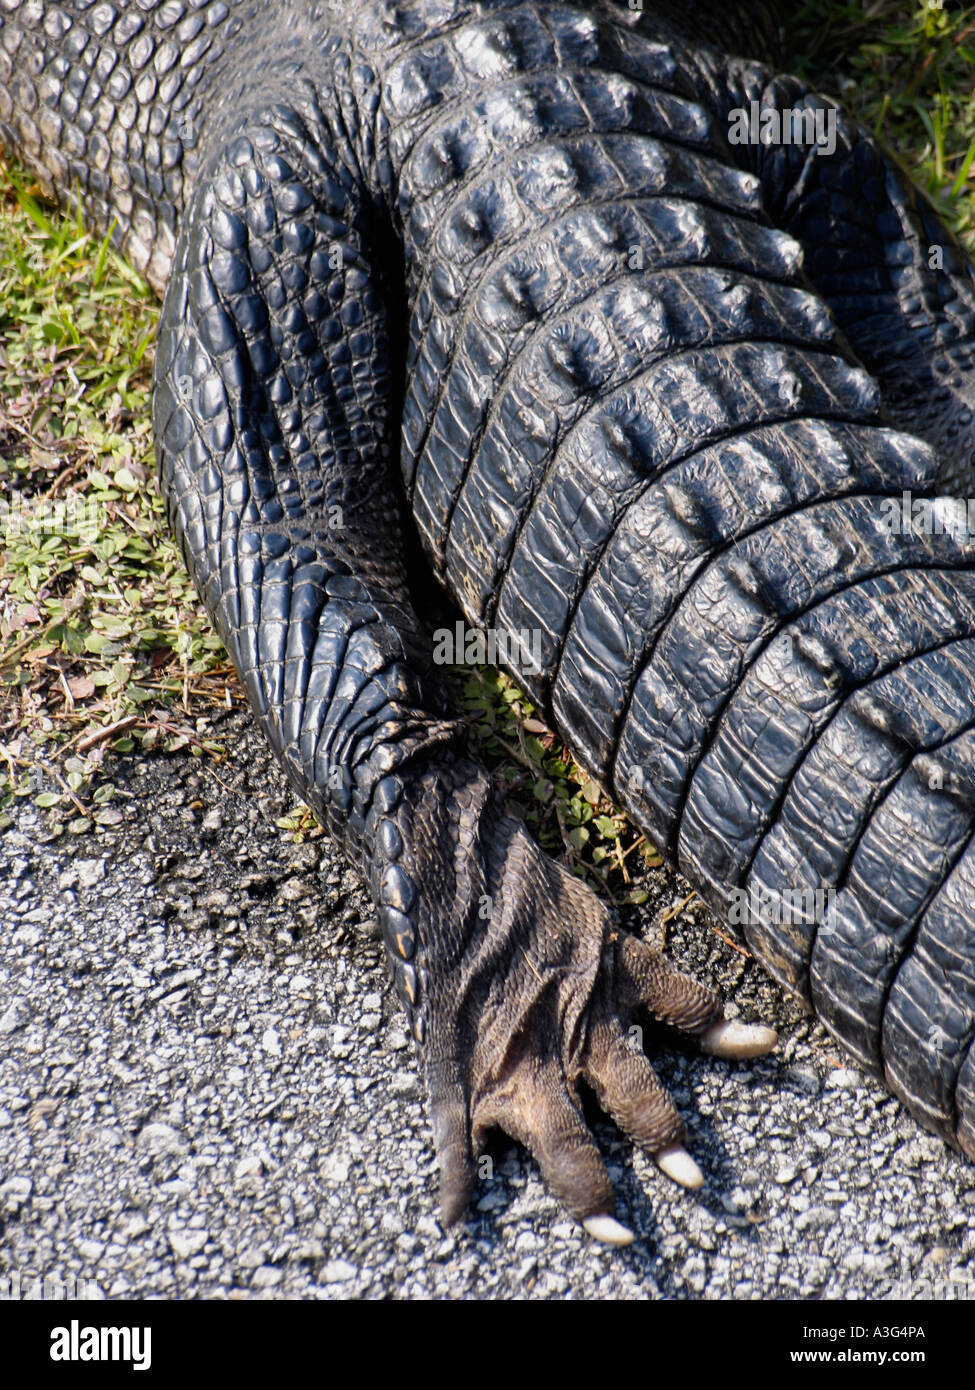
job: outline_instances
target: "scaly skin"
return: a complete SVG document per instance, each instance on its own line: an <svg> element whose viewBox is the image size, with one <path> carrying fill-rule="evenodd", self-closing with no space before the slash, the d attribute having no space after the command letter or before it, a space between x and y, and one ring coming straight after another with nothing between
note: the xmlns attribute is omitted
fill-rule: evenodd
<svg viewBox="0 0 975 1390"><path fill-rule="evenodd" d="M427 562L472 624L539 633L540 669L521 678L580 759L723 913L741 888L831 890L836 911L821 922L745 924L753 950L931 1128L975 1156L975 550L965 536L892 530L885 520L904 492L966 491L972 480L975 300L969 263L930 210L862 130L840 113L835 151L731 144L730 113L755 99L775 109L824 103L772 69L777 30L770 5L659 6L411 0L368 6L151 3L119 15L112 6L0 0L0 132L64 198L78 183L86 210L165 294L153 404L161 480L188 566L290 781L365 870L428 1081L446 1221L465 1210L477 1151L495 1124L530 1147L565 1206L600 1238L622 1241L608 1178L578 1105L580 1084L677 1180L697 1182L678 1115L625 1028L647 1012L725 1055L755 1054L773 1037L724 1027L716 998L614 927L596 896L540 853L466 749L413 601L416 529Z"/></svg>

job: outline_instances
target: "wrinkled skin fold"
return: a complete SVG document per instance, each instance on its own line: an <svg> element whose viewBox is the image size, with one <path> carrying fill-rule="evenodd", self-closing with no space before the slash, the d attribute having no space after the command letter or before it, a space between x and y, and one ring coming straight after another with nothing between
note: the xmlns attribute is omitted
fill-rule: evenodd
<svg viewBox="0 0 975 1390"><path fill-rule="evenodd" d="M445 1221L464 1213L485 1134L498 1125L533 1151L553 1192L602 1239L619 1240L610 1182L580 1110L580 1087L679 1181L699 1180L680 1153L682 1122L627 1028L649 1017L688 1032L722 1055L753 1054L772 1044L770 1033L722 1030L719 1001L614 925L595 895L540 852L468 752L414 602L418 565L428 566L472 625L537 634L542 660L520 679L578 757L722 914L748 894L827 893L832 910L815 922L745 921L752 950L931 1129L975 1158L975 547L958 529L895 524L904 500L972 493L975 307L971 265L932 210L865 130L779 69L773 6L447 1L107 4L0 1L0 134L65 202L80 188L84 209L165 295L153 400L160 478L187 565L286 775L366 874L428 1083ZM834 123L829 145L733 142L735 112L814 110Z"/></svg>

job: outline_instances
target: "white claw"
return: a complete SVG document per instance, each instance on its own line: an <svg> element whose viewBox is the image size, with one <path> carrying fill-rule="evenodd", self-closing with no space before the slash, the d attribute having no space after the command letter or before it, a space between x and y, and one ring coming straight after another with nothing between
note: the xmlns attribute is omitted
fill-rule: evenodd
<svg viewBox="0 0 975 1390"><path fill-rule="evenodd" d="M585 1218L582 1222L583 1227L592 1238L603 1243L618 1246L626 1246L632 1244L635 1238L634 1233L620 1223L612 1216L605 1214L597 1214Z"/></svg>
<svg viewBox="0 0 975 1390"><path fill-rule="evenodd" d="M733 1059L745 1059L760 1056L771 1050L778 1042L778 1035L774 1029L761 1025L746 1024L734 1020L720 1020L709 1027L699 1038L700 1046L703 1051L720 1058Z"/></svg>
<svg viewBox="0 0 975 1390"><path fill-rule="evenodd" d="M700 1188L704 1182L703 1174L691 1155L681 1146L675 1144L661 1150L654 1155L654 1159L661 1171L677 1183L687 1188Z"/></svg>

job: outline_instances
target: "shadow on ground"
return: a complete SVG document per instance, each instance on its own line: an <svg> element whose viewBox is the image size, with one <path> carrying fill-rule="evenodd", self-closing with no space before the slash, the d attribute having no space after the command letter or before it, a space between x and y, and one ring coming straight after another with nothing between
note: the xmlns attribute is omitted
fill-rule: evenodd
<svg viewBox="0 0 975 1390"><path fill-rule="evenodd" d="M43 813L21 801L0 846L0 1273L83 1279L104 1297L849 1297L974 1292L975 1204L971 1168L919 1129L891 1098L842 1062L828 1036L798 1013L754 965L719 939L702 908L688 910L666 930L669 955L720 988L744 1016L774 1021L783 1030L779 1052L747 1067L707 1060L667 1047L656 1063L685 1117L708 1184L696 1195L675 1189L598 1118L595 1127L638 1243L623 1253L593 1245L546 1193L528 1156L498 1138L466 1224L445 1234L437 1222L434 1167L421 1086L404 1018L387 984L376 924L360 880L321 839L298 846L273 823L294 805L262 742L242 713L216 719L231 757L220 765L183 754L118 760L110 775L119 790L117 824L53 838ZM647 878L651 902L630 919L653 939L664 911L687 894L678 878L660 870Z"/></svg>

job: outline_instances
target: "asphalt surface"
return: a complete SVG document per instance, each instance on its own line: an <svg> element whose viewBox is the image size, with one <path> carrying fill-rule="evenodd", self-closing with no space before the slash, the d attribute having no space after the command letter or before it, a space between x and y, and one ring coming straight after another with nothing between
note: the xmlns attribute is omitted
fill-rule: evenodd
<svg viewBox="0 0 975 1390"><path fill-rule="evenodd" d="M722 988L734 1011L781 1028L776 1054L735 1066L666 1047L655 1062L688 1121L690 1147L708 1178L698 1194L676 1189L596 1115L593 1122L619 1192L619 1216L637 1231L637 1244L622 1252L594 1244L545 1191L529 1156L499 1137L467 1222L444 1234L437 1220L435 1170L422 1089L402 1013L388 985L374 915L359 878L323 840L298 845L273 822L296 804L245 714L217 715L217 733L232 755L220 765L185 753L112 760L115 823L52 838L47 815L22 800L0 842L0 1272L29 1290L32 1279L81 1280L90 1297L371 1298L790 1298L975 1297L975 1169L920 1129L891 1097L845 1062L828 1036L781 995L756 964L722 942L702 906L687 909L665 929L670 957ZM689 891L675 874L649 874L651 901L628 920L659 943L661 917Z"/></svg>

